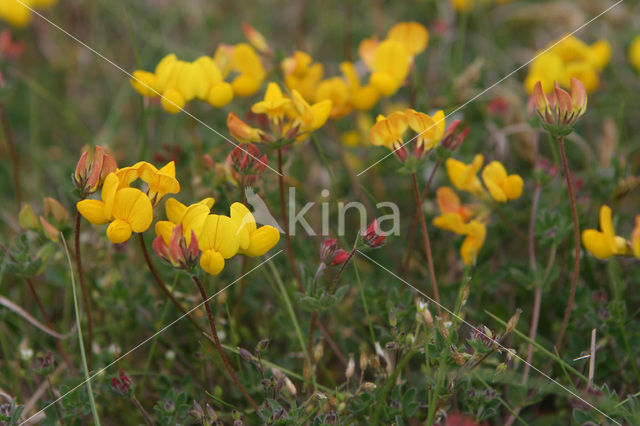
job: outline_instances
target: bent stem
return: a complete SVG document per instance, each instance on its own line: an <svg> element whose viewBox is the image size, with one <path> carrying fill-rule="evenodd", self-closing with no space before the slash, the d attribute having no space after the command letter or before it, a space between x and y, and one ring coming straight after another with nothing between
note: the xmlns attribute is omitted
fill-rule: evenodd
<svg viewBox="0 0 640 426"><path fill-rule="evenodd" d="M89 295L84 277L80 247L80 237L81 215L77 209L74 236L74 245L78 275L79 280L87 317L87 325L88 329L87 346L89 349L88 360L90 366L92 359L93 326L92 315L92 309Z"/></svg>
<svg viewBox="0 0 640 426"><path fill-rule="evenodd" d="M137 399L135 396L131 396L131 398L130 398L132 402L137 408L140 412L144 419L146 424L149 426L153 426L154 424L149 415L141 404Z"/></svg>
<svg viewBox="0 0 640 426"><path fill-rule="evenodd" d="M567 160L564 143L564 138L560 137L558 140L570 199L572 216L574 228L574 242L575 246L574 253L574 265L569 297L565 311L560 331L554 345L559 350L562 344L565 331L567 327L575 296L579 272L581 247L580 249L580 236L579 223L576 206L575 198L572 181Z"/></svg>
<svg viewBox="0 0 640 426"><path fill-rule="evenodd" d="M147 250L143 234L139 233L138 235L142 252L145 259L147 265L154 278L154 281L160 289L172 302L189 320L200 332L204 332L203 328L193 319L181 305L179 301L175 298L162 279L159 275L152 262Z"/></svg>
<svg viewBox="0 0 640 426"><path fill-rule="evenodd" d="M287 250L289 260L292 271L297 281L300 291L304 293L304 286L300 275L297 268L290 237L289 226L284 191L284 175L282 171L282 165L283 161L282 156L282 148L278 148L278 167L279 191L281 208L282 218L284 223L284 227Z"/></svg>
<svg viewBox="0 0 640 426"><path fill-rule="evenodd" d="M418 209L420 209L419 219L422 231L425 252L426 254L432 290L438 315L441 315L440 300L437 285L431 248L425 218L421 208L422 204L418 185L416 173L412 173L412 178L414 194Z"/></svg>
<svg viewBox="0 0 640 426"><path fill-rule="evenodd" d="M192 276L193 280L199 289L207 314L208 319L211 329L212 336L217 349L225 367L229 375L246 399L257 412L259 408L258 406L248 393L237 377L229 361L226 356L219 340L212 312L211 310L206 292L200 280L196 276Z"/></svg>

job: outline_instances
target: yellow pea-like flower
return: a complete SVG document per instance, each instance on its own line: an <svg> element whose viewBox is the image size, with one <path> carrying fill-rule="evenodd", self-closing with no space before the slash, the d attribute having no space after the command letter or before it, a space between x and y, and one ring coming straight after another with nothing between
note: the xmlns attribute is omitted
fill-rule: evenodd
<svg viewBox="0 0 640 426"><path fill-rule="evenodd" d="M349 88L345 80L339 77L334 77L324 80L319 83L315 90L315 100L330 100L332 103L332 108L330 116L335 119L347 115L351 110L350 97Z"/></svg>
<svg viewBox="0 0 640 426"><path fill-rule="evenodd" d="M633 40L629 48L629 60L631 64L635 67L638 73L640 73L640 34L633 39Z"/></svg>
<svg viewBox="0 0 640 426"><path fill-rule="evenodd" d="M244 97L250 96L256 93L260 88L263 81L266 76L266 72L258 55L250 45L246 43L239 43L233 47L233 51L231 55L231 63L234 70L239 72L239 75L232 80L231 84L233 91L237 96Z"/></svg>
<svg viewBox="0 0 640 426"><path fill-rule="evenodd" d="M230 217L219 215L211 214L206 217L201 231L197 236L199 247L202 253L200 260L200 264L204 271L212 275L217 275L224 269L225 263L225 259L229 259L238 252L239 246L238 232L237 227Z"/></svg>
<svg viewBox="0 0 640 426"><path fill-rule="evenodd" d="M508 175L502 163L495 161L491 161L484 169L482 173L483 180L490 194L495 201L502 202L519 198L522 194L523 188L523 179L517 174Z"/></svg>
<svg viewBox="0 0 640 426"><path fill-rule="evenodd" d="M183 204L172 197L166 201L165 208L168 221L156 221L155 228L156 234L162 237L166 244L170 243L173 230L177 225L182 225L182 233L187 245L191 243L192 231L197 236L202 230L205 221L210 212L211 208L215 202L213 198L206 198L189 206Z"/></svg>
<svg viewBox="0 0 640 426"><path fill-rule="evenodd" d="M612 211L609 206L603 205L600 209L599 215L600 227L600 231L593 229L588 229L582 232L582 240L583 244L587 250L596 257L600 259L606 259L616 255L622 255L627 253L627 244L624 238L616 235L612 222Z"/></svg>
<svg viewBox="0 0 640 426"><path fill-rule="evenodd" d="M480 250L484 244L486 237L486 226L478 221L474 220L467 224L466 236L461 246L460 253L463 260L466 265L470 265L474 263Z"/></svg>
<svg viewBox="0 0 640 426"><path fill-rule="evenodd" d="M373 145L386 147L393 151L397 148L402 145L402 141L403 135L409 126L407 116L402 112L398 111L390 114L387 117L379 116L375 124L371 127L370 134L370 140Z"/></svg>
<svg viewBox="0 0 640 426"><path fill-rule="evenodd" d="M291 104L291 100L283 95L281 90L277 83L270 82L267 87L264 98L264 100L257 103L252 106L252 112L259 114L266 114L273 123L278 124L282 121L285 114L286 109Z"/></svg>
<svg viewBox="0 0 640 426"><path fill-rule="evenodd" d="M23 27L27 25L31 22L31 16L32 14L30 8L37 9L47 8L57 3L57 0L21 0L20 2L16 0L0 0L0 19L7 21L11 25L15 27Z"/></svg>
<svg viewBox="0 0 640 426"><path fill-rule="evenodd" d="M122 243L128 240L133 232L141 233L148 229L153 219L152 205L146 194L135 188L119 188L120 182L116 174L112 173L106 177L102 190L102 200L85 199L77 203L78 210L83 217L93 224L100 225L111 222L107 230L107 237L114 243Z"/></svg>
<svg viewBox="0 0 640 426"><path fill-rule="evenodd" d="M429 38L429 34L426 28L421 24L417 22L401 22L394 25L388 32L386 38L389 40L393 40L401 43L412 56L415 56L425 50L428 44Z"/></svg>
<svg viewBox="0 0 640 426"><path fill-rule="evenodd" d="M408 124L417 135L417 148L421 150L428 150L432 149L441 141L445 131L445 113L441 110L437 111L432 117L426 114L408 108L405 112L407 118Z"/></svg>
<svg viewBox="0 0 640 426"><path fill-rule="evenodd" d="M466 233L466 222L473 216L473 211L468 207L461 204L460 199L456 193L449 187L444 186L437 189L437 203L442 214L433 220L434 225L442 229L448 230L456 233L462 235Z"/></svg>
<svg viewBox="0 0 640 426"><path fill-rule="evenodd" d="M142 162L139 168L139 175L142 180L148 184L148 195L154 206L158 204L163 197L168 194L177 194L180 190L180 185L178 181L175 177L175 164L173 160L160 169L158 169L153 165L146 162Z"/></svg>
<svg viewBox="0 0 640 426"><path fill-rule="evenodd" d="M448 158L445 163L449 178L455 187L459 190L463 190L471 193L477 195L484 192L482 185L477 175L478 171L481 169L484 162L484 158L481 154L477 154L474 158L471 164L466 164L458 160L452 158Z"/></svg>
<svg viewBox="0 0 640 426"><path fill-rule="evenodd" d="M332 105L331 100L324 100L310 105L297 90L293 90L292 95L292 108L288 109L290 115L293 119L291 127L299 127L298 132L302 138L306 137L310 133L318 129L324 125L330 116Z"/></svg>
<svg viewBox="0 0 640 426"><path fill-rule="evenodd" d="M392 96L404 82L408 74L411 60L411 56L404 46L400 42L393 40L385 40L379 44L375 52L372 65L372 73L370 77L370 83L374 86L385 96Z"/></svg>
<svg viewBox="0 0 640 426"><path fill-rule="evenodd" d="M311 56L304 52L300 51L296 51L292 56L284 59L281 66L285 77L285 84L291 90L297 90L306 100L312 100L316 86L321 79L324 73L324 66L320 63L313 63Z"/></svg>
<svg viewBox="0 0 640 426"><path fill-rule="evenodd" d="M633 255L640 260L640 215L635 215L635 226L632 232L631 239L631 247Z"/></svg>
<svg viewBox="0 0 640 426"><path fill-rule="evenodd" d="M230 212L230 216L237 229L237 233L239 244L238 253L246 255L250 257L258 257L263 255L276 245L280 238L280 234L278 230L272 226L266 225L258 228L254 217L244 204L236 202L231 205Z"/></svg>

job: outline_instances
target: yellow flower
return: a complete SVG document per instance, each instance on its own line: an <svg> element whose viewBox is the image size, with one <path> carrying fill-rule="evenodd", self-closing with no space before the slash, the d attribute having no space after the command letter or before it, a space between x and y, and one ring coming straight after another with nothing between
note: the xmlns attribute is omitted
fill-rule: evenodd
<svg viewBox="0 0 640 426"><path fill-rule="evenodd" d="M21 0L20 2L16 0L0 0L0 18L6 21L11 25L15 27L23 27L29 24L31 20L31 10L28 8L36 9L47 8L57 3L57 0Z"/></svg>
<svg viewBox="0 0 640 426"><path fill-rule="evenodd" d="M261 101L253 105L251 111L257 114L266 114L273 123L278 124L282 121L287 107L291 104L291 100L283 96L282 92L277 83L270 82L267 87L263 101Z"/></svg>
<svg viewBox="0 0 640 426"><path fill-rule="evenodd" d="M474 158L471 164L468 165L458 160L449 157L446 161L446 167L449 178L453 184L457 189L466 191L476 195L482 193L484 190L477 174L482 167L484 160L483 156L481 154L477 154Z"/></svg>
<svg viewBox="0 0 640 426"><path fill-rule="evenodd" d="M345 80L339 77L334 77L324 80L319 83L315 90L315 100L330 100L332 103L331 118L339 118L348 114L351 110L349 89Z"/></svg>
<svg viewBox="0 0 640 426"><path fill-rule="evenodd" d="M277 229L271 226L267 225L257 228L256 221L254 217L244 204L236 202L231 205L230 212L231 219L237 228L237 234L239 242L239 246L238 253L246 255L250 257L258 257L263 255L279 242L280 235Z"/></svg>
<svg viewBox="0 0 640 426"><path fill-rule="evenodd" d="M484 224L478 221L474 220L467 224L466 237L461 246L460 253L463 260L466 265L470 265L474 263L480 250L485 242L486 234L486 228Z"/></svg>
<svg viewBox="0 0 640 426"><path fill-rule="evenodd" d="M431 150L441 141L445 131L445 116L442 110L437 111L432 117L421 112L418 112L412 109L407 109L405 113L408 123L412 130L418 134L417 139L417 150Z"/></svg>
<svg viewBox="0 0 640 426"><path fill-rule="evenodd" d="M385 40L379 44L376 50L372 65L372 73L370 77L370 83L375 87L385 96L392 96L404 82L408 74L411 58L411 56L404 46L400 42L393 40Z"/></svg>
<svg viewBox="0 0 640 426"><path fill-rule="evenodd" d="M373 145L380 146L384 146L393 151L402 146L403 142L402 138L404 133L407 129L409 124L408 123L407 116L402 112L398 111L390 114L387 117L379 116L376 123L371 127L370 134L370 140Z"/></svg>
<svg viewBox="0 0 640 426"><path fill-rule="evenodd" d="M633 255L640 260L640 215L635 215L635 226L632 232L631 239L631 247Z"/></svg>
<svg viewBox="0 0 640 426"><path fill-rule="evenodd" d="M387 33L387 40L393 40L401 43L410 54L410 55L414 56L425 50L428 44L429 36L427 29L421 24L417 22L400 22L393 26Z"/></svg>
<svg viewBox="0 0 640 426"><path fill-rule="evenodd" d="M239 118L234 112L230 112L227 119L227 126L230 132L238 141L246 143L249 142L255 142L253 143L263 142L264 132L261 130L250 126Z"/></svg>
<svg viewBox="0 0 640 426"><path fill-rule="evenodd" d="M600 209L600 231L593 229L588 229L582 232L582 240L583 244L587 250L596 257L602 259L606 259L616 255L627 254L627 246L625 238L615 235L611 217L612 213L610 206L603 205Z"/></svg>
<svg viewBox="0 0 640 426"><path fill-rule="evenodd" d="M328 119L331 112L332 104L331 100L325 100L309 105L303 97L297 90L293 90L292 95L292 107L288 109L288 115L292 118L292 122L290 128L297 128L298 139L304 138L310 133L318 129L324 125Z"/></svg>
<svg viewBox="0 0 640 426"><path fill-rule="evenodd" d="M219 108L228 104L233 98L234 94L233 89L230 83L224 81L222 74L214 60L208 56L202 56L194 61L198 77L198 82L196 92L196 97L201 100L207 102L211 105Z"/></svg>
<svg viewBox="0 0 640 426"><path fill-rule="evenodd" d="M523 179L517 174L508 175L503 165L497 161L493 161L487 165L482 172L482 178L490 194L495 201L502 202L519 198L522 194L523 188Z"/></svg>
<svg viewBox="0 0 640 426"><path fill-rule="evenodd" d="M437 203L442 214L433 220L434 225L442 229L448 230L456 233L462 235L466 233L466 222L473 216L473 211L468 207L462 205L458 196L451 188L446 187L440 187L437 191Z"/></svg>
<svg viewBox="0 0 640 426"><path fill-rule="evenodd" d="M168 221L158 221L155 225L155 230L156 234L162 237L166 244L170 243L173 230L177 225L182 225L182 232L186 242L189 246L193 232L196 236L201 233L206 218L209 214L214 202L214 198L206 198L189 206L183 204L173 198L169 198L165 204L165 208Z"/></svg>
<svg viewBox="0 0 640 426"><path fill-rule="evenodd" d="M362 86L356 69L353 63L344 61L340 66L341 71L347 83L350 94L350 98L351 106L356 109L362 111L369 110L375 106L380 97L380 93L373 85L369 84Z"/></svg>
<svg viewBox="0 0 640 426"><path fill-rule="evenodd" d="M358 110L369 110L378 102L380 95L379 91L375 87L370 84L362 86L357 72L352 62L343 62L340 66L343 77L334 77L321 81L315 89L315 101L327 100L331 100L333 106L331 114L331 118L340 118L350 113L354 108Z"/></svg>
<svg viewBox="0 0 640 426"><path fill-rule="evenodd" d="M139 174L141 179L148 184L148 195L154 206L158 204L163 197L167 194L177 194L180 190L180 185L178 181L175 177L175 164L172 160L160 169L158 169L150 163L142 162L139 169Z"/></svg>
<svg viewBox="0 0 640 426"><path fill-rule="evenodd" d="M640 73L640 34L633 39L633 40L630 46L629 51L629 60L632 65L637 69L638 73Z"/></svg>
<svg viewBox="0 0 640 426"><path fill-rule="evenodd" d="M83 217L93 224L99 225L111 222L107 229L107 236L112 243L122 243L128 240L133 232L141 233L148 229L153 219L152 204L148 197L141 191L135 188L119 188L120 182L115 173L111 173L106 178L102 188L102 200L86 199L77 203L77 209Z"/></svg>
<svg viewBox="0 0 640 426"><path fill-rule="evenodd" d="M364 38L360 43L358 49L358 53L363 62L366 64L369 69L372 69L376 50L380 42L376 36L369 38Z"/></svg>
<svg viewBox="0 0 640 426"><path fill-rule="evenodd" d="M285 84L291 90L297 90L306 100L312 100L315 88L317 84L322 78L324 71L323 65L319 63L312 63L312 57L304 52L296 51L292 57L285 58L282 63L282 68L285 78Z"/></svg>
<svg viewBox="0 0 640 426"><path fill-rule="evenodd" d="M229 259L237 253L239 248L239 240L237 227L229 216L210 214L205 219L201 231L197 236L199 247L201 251L200 265L204 271L210 274L215 275L219 274L223 269L225 265L225 259Z"/></svg>
<svg viewBox="0 0 640 426"><path fill-rule="evenodd" d="M253 48L249 44L243 43L239 43L234 46L231 58L232 69L240 73L231 82L232 90L237 96L246 97L255 94L260 88L263 81L266 76L266 72L259 57Z"/></svg>
<svg viewBox="0 0 640 426"><path fill-rule="evenodd" d="M254 28L247 22L242 22L242 29L246 38L250 43L253 47L261 53L267 54L271 54L271 50L264 36Z"/></svg>

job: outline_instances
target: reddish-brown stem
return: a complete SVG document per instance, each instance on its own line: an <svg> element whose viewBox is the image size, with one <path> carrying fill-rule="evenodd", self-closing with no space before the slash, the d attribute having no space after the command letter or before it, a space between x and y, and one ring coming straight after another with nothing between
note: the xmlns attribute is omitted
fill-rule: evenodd
<svg viewBox="0 0 640 426"><path fill-rule="evenodd" d="M192 276L193 280L196 284L200 292L207 314L208 319L211 329L212 336L217 349L225 367L228 373L238 388L247 400L256 411L260 408L258 406L248 393L237 377L229 361L226 356L219 340L212 312L211 310L206 292L200 280L196 276Z"/></svg>
<svg viewBox="0 0 640 426"><path fill-rule="evenodd" d="M311 315L310 322L309 334L308 339L308 347L309 361L312 365L309 366L309 371L311 375L314 375L313 367L314 361L313 352L314 338L315 328L318 318L318 312L314 310ZM309 393L313 392L313 388L309 386Z"/></svg>
<svg viewBox="0 0 640 426"><path fill-rule="evenodd" d="M329 291L332 293L335 289L342 274L349 263L355 254L357 249L354 247L350 252L347 258L343 263L341 267L333 279Z"/></svg>
<svg viewBox="0 0 640 426"><path fill-rule="evenodd" d="M282 163L283 163L282 148L278 148L278 162L279 184L279 189L281 209L282 217L284 224L285 237L287 248L287 252L292 271L297 281L298 286L301 292L304 292L304 286L300 275L297 269L295 258L292 247L290 236L289 224L288 220L287 209L285 201L284 186L284 177Z"/></svg>
<svg viewBox="0 0 640 426"><path fill-rule="evenodd" d="M415 235L419 217L422 213L422 209L421 207L428 193L430 186L441 163L441 160L438 159L435 164L433 169L426 183L426 185L422 192L419 205L412 220L410 231L408 235L408 242L407 249L405 255L402 272L404 276L408 271L412 251L413 247L414 235Z"/></svg>
<svg viewBox="0 0 640 426"><path fill-rule="evenodd" d="M541 190L540 184L536 182L533 195L529 227L529 237L528 246L530 266L533 273L537 269L535 253L535 225ZM542 283L536 282L533 311L529 336L531 341L535 341L539 319L541 304L541 299ZM530 366L533 354L533 344L529 344L527 356L523 374L523 383L527 382L530 371Z"/></svg>
<svg viewBox="0 0 640 426"><path fill-rule="evenodd" d="M91 366L92 354L93 331L92 310L88 291L84 276L82 262L80 247L80 237L81 215L79 211L77 211L76 216L74 239L76 259L79 280L87 317L88 335L87 339L88 355L88 365Z"/></svg>
<svg viewBox="0 0 640 426"><path fill-rule="evenodd" d="M420 210L419 218L423 237L424 247L426 255L433 295L435 302L438 315L441 315L440 301L439 296L431 248L426 223L422 209L422 203L415 171L412 176L414 195L417 205Z"/></svg>
<svg viewBox="0 0 640 426"><path fill-rule="evenodd" d="M20 209L22 204L22 190L20 178L20 169L18 153L17 153L10 126L6 114L4 104L0 101L0 120L2 124L5 141L12 166L12 171L16 195L18 203L18 209Z"/></svg>
<svg viewBox="0 0 640 426"><path fill-rule="evenodd" d="M555 342L555 347L559 350L562 345L565 331L567 327L575 296L579 272L581 248L580 245L580 234L579 223L572 181L564 145L564 138L560 137L558 140L570 199L571 209L574 228L574 265L569 297L565 311L560 331Z"/></svg>
<svg viewBox="0 0 640 426"><path fill-rule="evenodd" d="M130 397L132 398L130 398L132 402L137 408L143 417L145 421L145 423L149 426L153 426L154 424L150 417L144 408L134 395Z"/></svg>
<svg viewBox="0 0 640 426"><path fill-rule="evenodd" d="M161 290L184 315L186 315L189 320L200 332L204 332L204 330L187 312L181 305L179 301L175 298L162 279L159 275L152 262L147 250L143 234L138 234L141 248L144 257L148 267L154 278L154 281L159 289Z"/></svg>
<svg viewBox="0 0 640 426"><path fill-rule="evenodd" d="M46 378L48 384L50 396L54 402L54 406L57 414L58 420L60 421L62 420L62 416L60 408L59 403L56 399L53 386L51 381L49 375L47 375Z"/></svg>

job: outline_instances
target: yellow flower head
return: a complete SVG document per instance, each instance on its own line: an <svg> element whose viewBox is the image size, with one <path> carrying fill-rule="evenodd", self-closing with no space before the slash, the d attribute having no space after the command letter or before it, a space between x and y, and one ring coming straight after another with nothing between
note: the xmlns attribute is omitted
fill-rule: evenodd
<svg viewBox="0 0 640 426"><path fill-rule="evenodd" d="M417 135L417 150L431 150L441 141L445 131L445 116L442 110L437 111L432 117L421 112L418 112L412 109L407 109L405 112L408 122L408 124Z"/></svg>
<svg viewBox="0 0 640 426"><path fill-rule="evenodd" d="M483 192L484 190L477 174L483 165L484 159L481 154L477 154L474 158L471 164L468 165L458 160L449 157L446 161L446 167L449 178L455 187L459 190L463 190L471 193L477 195Z"/></svg>
<svg viewBox="0 0 640 426"><path fill-rule="evenodd" d="M247 97L256 93L259 89L266 76L266 72L259 57L253 48L248 43L239 43L234 46L231 58L232 69L240 73L231 82L234 94L241 97Z"/></svg>
<svg viewBox="0 0 640 426"><path fill-rule="evenodd" d="M631 239L631 246L633 255L640 260L640 215L635 215L635 226L632 232Z"/></svg>
<svg viewBox="0 0 640 426"><path fill-rule="evenodd" d="M270 82L267 87L264 98L264 100L257 103L252 106L252 112L259 114L266 114L273 123L278 124L281 122L285 114L287 107L291 104L291 100L283 96L282 92L277 83Z"/></svg>
<svg viewBox="0 0 640 426"><path fill-rule="evenodd" d="M148 229L153 219L152 205L147 195L138 189L129 187L119 188L120 182L116 174L112 173L106 177L102 189L102 200L86 199L77 203L77 209L83 217L93 224L99 225L111 222L107 229L107 236L112 243L122 243L128 240L133 232L141 233Z"/></svg>
<svg viewBox="0 0 640 426"><path fill-rule="evenodd" d="M387 117L379 116L376 123L371 127L370 134L370 140L373 145L380 146L384 146L393 151L402 145L402 141L403 135L409 126L407 116L402 112L398 111L390 114Z"/></svg>
<svg viewBox="0 0 640 426"><path fill-rule="evenodd" d="M388 31L386 39L400 42L410 54L411 56L415 56L425 50L428 44L429 38L429 34L426 28L421 24L417 22L400 22L395 25Z"/></svg>
<svg viewBox="0 0 640 426"><path fill-rule="evenodd" d="M282 68L285 78L285 84L291 90L297 90L306 100L312 100L316 85L322 78L324 71L323 65L319 63L313 63L311 56L304 52L296 51L292 57L285 58L282 63Z"/></svg>
<svg viewBox="0 0 640 426"><path fill-rule="evenodd" d="M380 93L374 86L370 84L362 86L356 69L353 63L346 61L340 64L340 69L346 81L349 92L351 106L357 110L363 111L372 109L380 98Z"/></svg>
<svg viewBox="0 0 640 426"><path fill-rule="evenodd" d="M166 194L177 194L180 190L180 185L178 181L175 177L175 164L172 160L160 169L158 169L150 163L144 162L141 163L139 169L139 175L142 180L148 184L148 195L152 202L153 206L157 205Z"/></svg>
<svg viewBox="0 0 640 426"><path fill-rule="evenodd" d="M446 187L440 187L437 191L437 201L441 214L433 220L434 225L442 229L451 231L463 236L467 232L466 222L473 216L473 211L468 207L462 205L458 196L451 188Z"/></svg>
<svg viewBox="0 0 640 426"><path fill-rule="evenodd" d="M30 8L35 9L47 8L57 3L57 0L21 0L20 2L16 0L0 0L0 19L7 21L11 25L15 27L23 27L29 24L31 20L31 12Z"/></svg>
<svg viewBox="0 0 640 426"><path fill-rule="evenodd" d="M258 228L254 217L244 204L236 202L231 205L230 212L231 219L237 228L237 235L239 243L238 253L253 257L258 257L263 255L279 242L280 235L277 229L271 226L267 225Z"/></svg>
<svg viewBox="0 0 640 426"><path fill-rule="evenodd" d="M490 194L495 201L502 202L519 198L522 194L523 188L523 180L518 174L508 175L502 163L497 161L493 161L487 165L482 172L482 178Z"/></svg>
<svg viewBox="0 0 640 426"><path fill-rule="evenodd" d="M582 232L582 240L583 244L587 250L596 257L600 259L606 259L616 255L627 254L627 245L625 239L615 234L612 222L612 212L609 206L603 205L600 209L600 231L593 229L588 229Z"/></svg>
<svg viewBox="0 0 640 426"><path fill-rule="evenodd" d="M332 103L331 118L335 119L340 118L346 115L351 111L350 96L349 89L344 79L340 77L334 77L320 81L315 90L315 100L330 100Z"/></svg>
<svg viewBox="0 0 640 426"><path fill-rule="evenodd" d="M216 275L223 271L225 264L225 259L229 259L237 253L239 248L239 244L238 231L237 227L230 217L221 215L209 214L205 219L201 231L197 236L199 247L201 251L200 265L204 271L212 275Z"/></svg>
<svg viewBox="0 0 640 426"><path fill-rule="evenodd" d="M252 142L256 143L264 141L264 132L257 128L253 128L243 121L234 113L230 112L227 119L227 126L230 132L238 141L246 143Z"/></svg>
<svg viewBox="0 0 640 426"><path fill-rule="evenodd" d="M394 94L404 82L409 72L410 64L412 57L402 43L394 40L385 40L378 45L373 59L372 67L372 73L370 77L370 83L375 87L385 96L390 96Z"/></svg>
<svg viewBox="0 0 640 426"><path fill-rule="evenodd" d="M318 129L324 125L330 116L332 105L331 100L323 100L312 105L311 106L297 90L292 90L292 107L288 109L288 114L292 120L292 122L289 128L297 129L298 139L302 139L308 136L308 134Z"/></svg>
<svg viewBox="0 0 640 426"><path fill-rule="evenodd" d="M206 198L189 206L183 204L172 197L166 201L165 208L168 221L156 221L155 229L156 234L162 237L166 244L169 244L172 236L173 229L178 225L182 225L183 238L184 237L188 246L191 242L192 232L197 236L202 230L206 218L209 214L212 207L215 201L213 198Z"/></svg>
<svg viewBox="0 0 640 426"><path fill-rule="evenodd" d="M633 40L630 46L629 51L629 60L631 64L635 67L638 73L640 73L640 34L633 39Z"/></svg>
<svg viewBox="0 0 640 426"><path fill-rule="evenodd" d="M461 246L460 253L463 260L466 265L470 265L474 263L480 250L484 244L486 236L486 226L479 221L473 220L467 225L466 236Z"/></svg>

